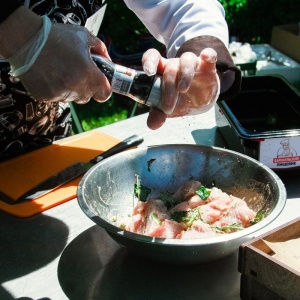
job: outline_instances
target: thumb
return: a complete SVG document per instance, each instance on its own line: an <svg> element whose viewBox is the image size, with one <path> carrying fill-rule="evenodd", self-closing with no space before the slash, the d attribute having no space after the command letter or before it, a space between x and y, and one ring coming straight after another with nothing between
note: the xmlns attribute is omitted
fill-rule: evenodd
<svg viewBox="0 0 300 300"><path fill-rule="evenodd" d="M202 50L200 54L201 63L199 69L200 67L200 71L208 73L213 72L211 73L215 73L216 71L217 54L215 50L211 48L206 48Z"/></svg>

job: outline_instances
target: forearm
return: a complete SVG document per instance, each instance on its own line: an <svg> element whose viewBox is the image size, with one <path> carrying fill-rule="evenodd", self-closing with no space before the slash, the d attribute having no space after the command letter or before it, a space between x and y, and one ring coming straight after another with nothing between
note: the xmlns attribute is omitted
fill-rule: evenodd
<svg viewBox="0 0 300 300"><path fill-rule="evenodd" d="M0 56L6 58L10 57L29 41L40 29L42 26L42 22L41 18L30 10L25 7L26 6L21 5L11 12L0 24Z"/></svg>
<svg viewBox="0 0 300 300"><path fill-rule="evenodd" d="M216 0L171 0L167 1L151 0L138 1L134 0L124 0L128 7L137 15L154 37L165 45L167 49L167 57L171 58L175 56L182 44L195 37L200 36L212 36L216 37L228 46L228 28L226 23L224 10L220 3Z"/></svg>
<svg viewBox="0 0 300 300"><path fill-rule="evenodd" d="M240 90L241 80L241 73L239 68L234 65L232 58L228 50L225 46L223 42L216 38L211 36L199 36L201 37L196 37L184 43L180 48L175 57L179 57L185 52L192 52L198 56L201 51L206 48L213 48L217 53L217 69L221 84L221 94L219 99L225 100L232 97Z"/></svg>

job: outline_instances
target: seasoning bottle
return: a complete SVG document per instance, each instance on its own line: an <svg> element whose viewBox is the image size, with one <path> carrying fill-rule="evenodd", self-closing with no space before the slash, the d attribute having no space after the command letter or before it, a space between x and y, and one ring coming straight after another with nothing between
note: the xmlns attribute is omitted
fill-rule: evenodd
<svg viewBox="0 0 300 300"><path fill-rule="evenodd" d="M110 83L112 88L113 92L127 96L137 102L145 105L150 107L154 107L160 109L161 91L161 76L157 75L149 76L143 71L136 70L123 66L116 64L101 56L97 55L91 55L94 61L102 73L106 76Z"/></svg>

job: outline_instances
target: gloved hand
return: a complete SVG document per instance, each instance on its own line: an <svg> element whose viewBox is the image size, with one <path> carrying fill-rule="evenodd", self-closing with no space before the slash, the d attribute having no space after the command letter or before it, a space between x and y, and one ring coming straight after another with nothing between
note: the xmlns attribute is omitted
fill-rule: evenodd
<svg viewBox="0 0 300 300"><path fill-rule="evenodd" d="M96 101L103 102L107 100L111 94L111 88L109 82L97 67L91 58L91 52L109 58L106 47L100 40L93 35L84 27L65 24L52 24L52 26L47 41L31 67L24 73L18 76L26 89L32 97L38 101L74 101L78 103L87 103L92 96ZM26 62L28 52L25 47L24 53L17 53L18 62L19 66L22 59Z"/></svg>
<svg viewBox="0 0 300 300"><path fill-rule="evenodd" d="M162 111L151 108L147 122L148 127L152 129L157 129L163 125L167 117L176 117L204 113L214 106L219 95L220 91L220 81L216 70L217 52L210 48L206 48L201 52L199 57L190 52L183 53L180 58L175 58L167 59L163 58L157 50L153 49L146 51L142 59L144 71L149 75L157 73L163 75L162 92Z"/></svg>

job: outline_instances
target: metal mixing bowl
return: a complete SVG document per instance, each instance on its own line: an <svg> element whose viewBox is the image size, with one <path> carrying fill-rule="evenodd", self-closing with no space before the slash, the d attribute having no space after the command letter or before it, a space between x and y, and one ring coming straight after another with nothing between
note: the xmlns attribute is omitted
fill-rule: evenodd
<svg viewBox="0 0 300 300"><path fill-rule="evenodd" d="M79 205L85 214L98 225L104 228L111 237L122 246L136 254L155 260L169 263L184 264L209 262L226 256L238 250L239 246L248 240L257 236L257 232L276 219L283 209L286 202L286 190L280 178L270 169L259 162L243 154L221 148L192 145L181 145L177 144L147 147L130 150L118 154L104 160L96 165L85 174L79 184L77 193ZM167 191L172 193L187 181L191 179L200 180L205 186L214 182L216 186L224 191L245 199L250 207L257 211L262 209L268 214L263 220L241 231L211 238L189 240L154 238L122 230L118 225L132 210L134 203L134 186L136 173L138 175L142 184L150 188L153 196Z"/></svg>

